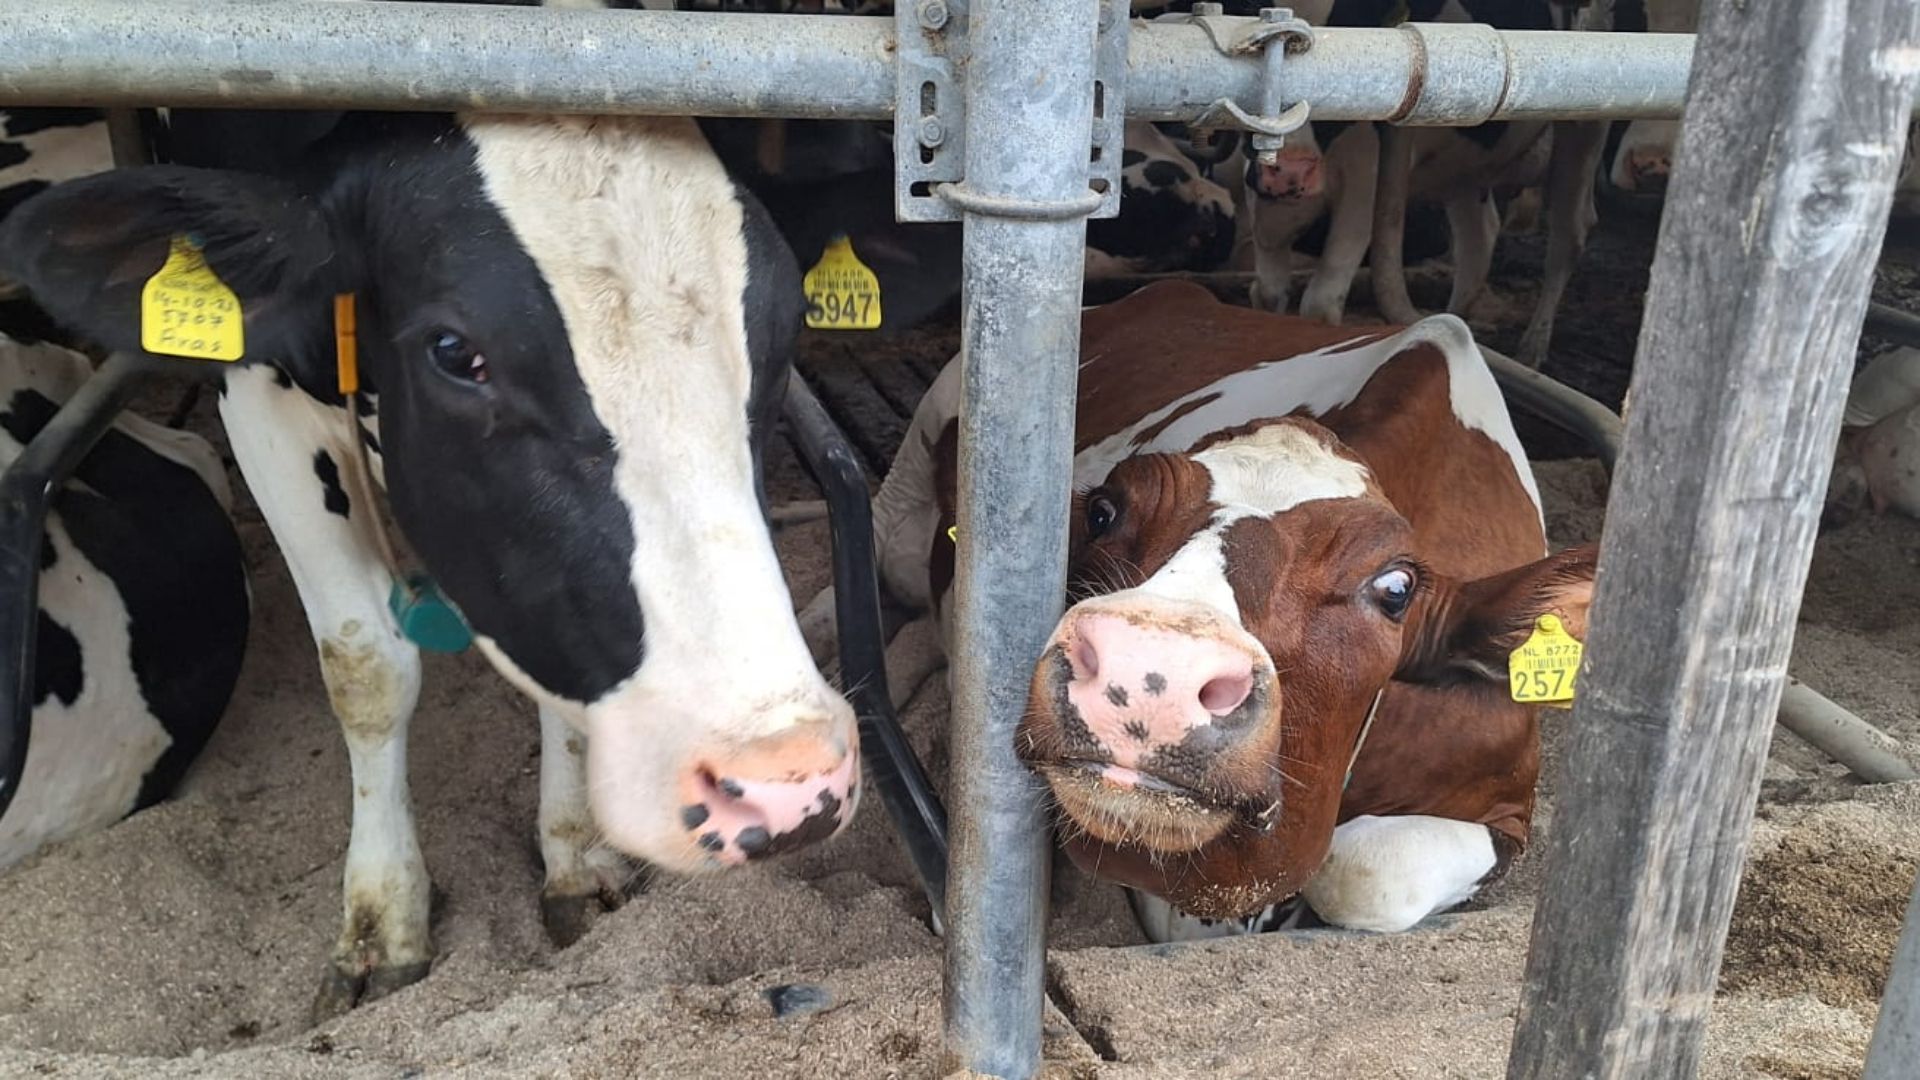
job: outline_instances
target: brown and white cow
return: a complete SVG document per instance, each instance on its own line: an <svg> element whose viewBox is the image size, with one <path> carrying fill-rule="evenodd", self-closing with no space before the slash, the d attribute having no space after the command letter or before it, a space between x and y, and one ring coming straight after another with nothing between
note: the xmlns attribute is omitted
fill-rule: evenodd
<svg viewBox="0 0 1920 1080"><path fill-rule="evenodd" d="M1259 927L1262 909L1300 893L1322 919L1341 926L1392 931L1464 901L1527 843L1539 759L1536 709L1509 699L1505 659L1547 611L1583 637L1595 557L1591 547L1548 556L1537 490L1499 392L1464 323L1439 314L1408 328L1342 328L1220 303L1199 286L1163 282L1083 315L1068 609L1038 661L1017 751L1049 784L1069 823L1067 851L1084 869L1131 886L1149 935L1161 940L1211 932ZM899 598L950 617L958 365L950 365L925 398L875 505L884 580Z"/></svg>

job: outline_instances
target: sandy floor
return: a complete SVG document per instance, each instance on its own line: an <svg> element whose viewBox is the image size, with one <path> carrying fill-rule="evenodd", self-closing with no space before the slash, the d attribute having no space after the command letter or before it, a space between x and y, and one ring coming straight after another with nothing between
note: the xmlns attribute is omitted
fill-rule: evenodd
<svg viewBox="0 0 1920 1080"><path fill-rule="evenodd" d="M242 520L256 570L257 628L238 702L180 798L0 876L0 1074L137 1076L656 1075L930 1076L938 1072L939 948L905 862L872 801L848 837L775 866L710 880L661 884L601 921L574 949L553 951L538 926L534 818L536 730L530 710L475 657L432 658L413 739L415 789L427 859L436 879L437 968L425 982L314 1030L304 1016L333 927L346 826L346 769L294 593L262 523L248 510ZM1324 932L1176 949L1143 947L1114 890L1071 874L1061 881L1050 981L1067 1015L1051 1044L1063 1074L1113 1076L1500 1077L1522 968L1538 861L1525 858L1483 911L1444 916L1411 935L1384 937ZM1920 785L1860 789L1785 734L1777 742L1753 862L1735 923L1706 1075L1836 1079L1857 1071L1920 842ZM1856 521L1822 538L1795 669L1828 693L1920 748L1920 626L1907 617L1919 600L1920 527L1889 517ZM1597 536L1605 476L1589 461L1541 466L1556 542ZM927 679L906 714L931 768L943 772L944 677ZM799 597L824 580L820 525L779 538ZM770 1000L803 998L823 988L825 1008L776 1018ZM918 623L895 644L899 667L930 640ZM776 487L803 496L806 481L785 461Z"/></svg>

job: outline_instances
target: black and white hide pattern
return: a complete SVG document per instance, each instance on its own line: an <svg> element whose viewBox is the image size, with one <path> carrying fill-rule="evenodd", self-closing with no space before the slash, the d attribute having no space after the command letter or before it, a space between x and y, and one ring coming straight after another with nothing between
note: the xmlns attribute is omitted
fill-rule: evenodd
<svg viewBox="0 0 1920 1080"><path fill-rule="evenodd" d="M0 228L0 274L23 285L61 324L106 349L139 349L138 294L177 236L198 237L209 266L236 293L245 312L246 356L225 374L220 408L234 457L292 572L351 761L353 809L340 928L315 1007L323 1017L421 978L430 966L429 884L412 813L405 752L422 666L388 606L394 577L371 533L379 521L353 471L355 440L368 444L373 484L421 567L473 629L477 648L539 707L542 740L539 842L546 870L542 909L556 942L569 943L634 877L628 856L670 873L716 871L832 837L858 804L858 738L851 706L822 679L802 641L764 516L759 460L777 420L803 311L798 266L758 200L732 179L694 121L659 118L172 110L167 139L178 163L68 180L26 200ZM355 295L365 416L348 417L334 380L333 298Z"/></svg>
<svg viewBox="0 0 1920 1080"><path fill-rule="evenodd" d="M885 331L907 329L948 309L960 295L962 230L958 223L901 223L895 220L891 142L874 124L857 121L779 121L779 162L767 161L765 121L702 120L702 128L732 172L765 204L772 218L803 267L812 265L835 235L846 234L857 256L874 272L881 288ZM1137 121L1126 124L1122 168L1122 197L1118 217L1088 222L1085 275L1090 279L1120 274L1219 269L1231 259L1235 240L1235 204L1229 189L1203 174L1177 145L1151 123Z"/></svg>
<svg viewBox="0 0 1920 1080"><path fill-rule="evenodd" d="M229 514L232 494L217 452L200 436L159 426L130 413L121 415L54 499L42 542L31 726L24 772L0 821L0 869L53 844L97 831L169 795L213 733L234 691L247 641L250 605L243 552ZM9 465L93 371L85 357L52 344L23 344L0 333L0 469Z"/></svg>

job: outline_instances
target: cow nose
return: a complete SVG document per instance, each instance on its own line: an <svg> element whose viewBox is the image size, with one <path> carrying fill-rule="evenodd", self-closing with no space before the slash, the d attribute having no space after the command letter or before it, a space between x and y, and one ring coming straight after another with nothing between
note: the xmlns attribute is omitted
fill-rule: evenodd
<svg viewBox="0 0 1920 1080"><path fill-rule="evenodd" d="M1246 646L1225 633L1144 625L1119 614L1090 612L1071 619L1061 642L1067 662L1065 696L1092 737L1117 765L1132 767L1162 749L1188 745L1197 732L1208 735L1212 749L1222 749L1221 738L1234 738L1264 712L1270 675Z"/></svg>
<svg viewBox="0 0 1920 1080"><path fill-rule="evenodd" d="M831 735L824 724L802 724L779 733L698 755L681 780L681 824L697 845L719 863L734 865L786 852L831 837L851 819L857 798L858 748Z"/></svg>
<svg viewBox="0 0 1920 1080"><path fill-rule="evenodd" d="M1631 170L1636 190L1653 193L1663 190L1670 172L1670 156L1666 154L1635 152L1630 159Z"/></svg>

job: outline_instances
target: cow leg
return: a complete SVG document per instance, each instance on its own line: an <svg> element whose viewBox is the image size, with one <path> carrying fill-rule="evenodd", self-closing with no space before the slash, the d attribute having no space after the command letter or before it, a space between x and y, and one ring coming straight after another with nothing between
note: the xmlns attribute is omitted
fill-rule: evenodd
<svg viewBox="0 0 1920 1080"><path fill-rule="evenodd" d="M638 878L624 857L601 843L589 809L586 776L586 737L555 711L544 706L539 711L541 733L539 827L539 846L546 876L541 901L542 920L554 945L564 948L581 938L599 914L618 908L625 901L629 884Z"/></svg>
<svg viewBox="0 0 1920 1080"><path fill-rule="evenodd" d="M1403 261L1404 238L1413 150L1412 133L1393 124L1379 124L1378 171L1370 256L1375 306L1389 323L1412 324L1421 318L1407 290Z"/></svg>
<svg viewBox="0 0 1920 1080"><path fill-rule="evenodd" d="M1498 212L1489 190L1465 190L1448 199L1445 204L1453 251L1453 276L1448 311L1464 318L1485 287L1501 225Z"/></svg>
<svg viewBox="0 0 1920 1080"><path fill-rule="evenodd" d="M1482 824L1418 815L1376 817L1364 814L1337 827L1326 862L1301 892L1306 901L1324 921L1345 928L1389 932L1406 930L1431 914L1451 908L1469 899L1498 863L1491 830Z"/></svg>
<svg viewBox="0 0 1920 1080"><path fill-rule="evenodd" d="M1352 281L1368 251L1375 198L1375 170L1350 165L1368 145L1363 139L1349 137L1336 146L1331 164L1341 183L1334 194L1328 238L1319 264L1305 290L1300 310L1303 316L1338 325L1342 320Z"/></svg>
<svg viewBox="0 0 1920 1080"><path fill-rule="evenodd" d="M345 414L277 381L272 369L252 365L229 373L219 406L236 461L285 559L307 614L332 708L346 740L352 776L351 834L343 874L343 924L313 1008L317 1019L330 1016L423 978L432 960L428 915L430 884L411 813L406 763L407 732L421 682L418 650L401 635L388 607L391 576L369 537L370 515L342 482L348 435Z"/></svg>
<svg viewBox="0 0 1920 1080"><path fill-rule="evenodd" d="M1554 125L1547 194L1548 228L1548 250L1541 290L1529 323L1520 340L1516 359L1537 369L1546 357L1558 308L1596 218L1593 202L1593 180L1603 148L1608 125L1594 122L1559 122Z"/></svg>

